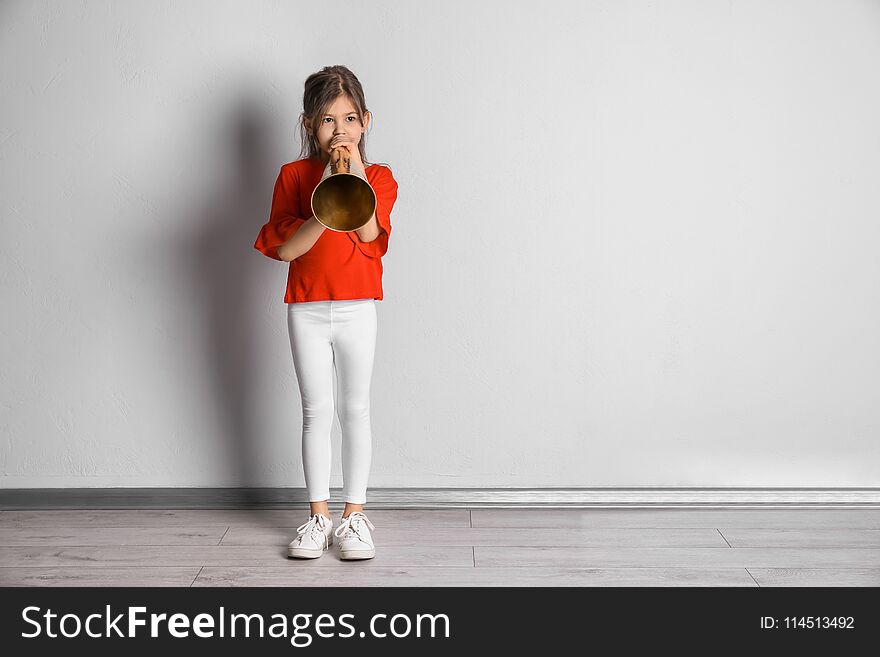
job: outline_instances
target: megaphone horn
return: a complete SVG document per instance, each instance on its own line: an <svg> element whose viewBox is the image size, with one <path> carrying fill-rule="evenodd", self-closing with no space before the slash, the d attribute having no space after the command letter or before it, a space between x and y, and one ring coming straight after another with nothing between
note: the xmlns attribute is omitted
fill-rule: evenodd
<svg viewBox="0 0 880 657"><path fill-rule="evenodd" d="M352 163L349 151L343 145L333 149L321 180L313 191L311 198L312 211L318 222L327 228L339 232L351 232L359 229L368 223L376 210L376 196L362 168L357 163Z"/></svg>

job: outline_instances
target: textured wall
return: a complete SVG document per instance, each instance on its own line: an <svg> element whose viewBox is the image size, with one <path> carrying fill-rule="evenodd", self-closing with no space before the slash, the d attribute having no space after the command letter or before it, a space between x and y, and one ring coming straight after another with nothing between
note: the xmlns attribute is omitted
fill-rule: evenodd
<svg viewBox="0 0 880 657"><path fill-rule="evenodd" d="M385 276L373 386L373 486L880 486L880 361L877 257L880 157L880 5L875 2L334 2L49 2L0 3L0 168L0 295L2 327L0 486L301 486L299 395L288 343L283 295L286 267L253 250L280 164L299 158L294 129L305 76L325 65L343 63L360 75L374 119L367 155L392 166L400 188ZM340 486L339 424L335 424L333 486Z"/></svg>

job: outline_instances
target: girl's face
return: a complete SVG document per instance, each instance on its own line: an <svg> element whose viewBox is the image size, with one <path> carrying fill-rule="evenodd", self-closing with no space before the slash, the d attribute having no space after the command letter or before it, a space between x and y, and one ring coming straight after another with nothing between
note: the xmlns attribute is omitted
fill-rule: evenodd
<svg viewBox="0 0 880 657"><path fill-rule="evenodd" d="M318 145L322 160L329 161L330 151L330 144L335 137L340 136L343 141L349 142L357 146L370 123L370 111L365 112L365 119L366 123L362 126L355 107L347 97L342 95L334 101L323 116L319 118L319 123L315 131L309 131L317 137Z"/></svg>

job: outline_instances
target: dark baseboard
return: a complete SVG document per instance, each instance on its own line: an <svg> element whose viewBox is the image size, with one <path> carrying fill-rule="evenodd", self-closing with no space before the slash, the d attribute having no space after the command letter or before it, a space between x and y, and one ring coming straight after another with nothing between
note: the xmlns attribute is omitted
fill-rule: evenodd
<svg viewBox="0 0 880 657"><path fill-rule="evenodd" d="M880 488L717 488L607 487L603 488L369 488L367 506L374 509L482 508L754 508L880 508ZM194 509L309 508L305 488L115 488L48 488L0 489L0 510L81 509ZM331 489L331 507L342 506L341 489Z"/></svg>

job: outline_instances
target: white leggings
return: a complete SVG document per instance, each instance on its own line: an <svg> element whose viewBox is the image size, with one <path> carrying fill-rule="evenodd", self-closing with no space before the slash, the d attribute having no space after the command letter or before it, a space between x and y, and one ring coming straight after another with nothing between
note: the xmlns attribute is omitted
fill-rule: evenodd
<svg viewBox="0 0 880 657"><path fill-rule="evenodd" d="M364 505L371 463L372 445L370 414L370 390L377 330L376 299L363 299L288 303L288 325L292 354L302 402L302 457L306 487L310 502L330 500L331 431L335 407L331 373L336 370L338 412L342 433L343 499L347 502Z"/></svg>

